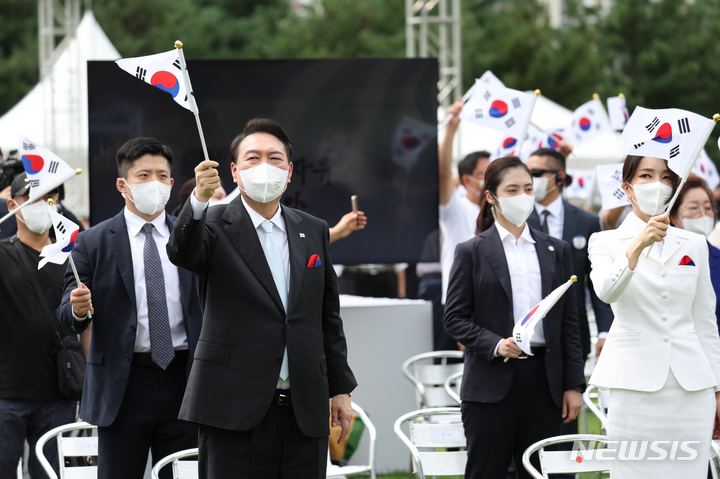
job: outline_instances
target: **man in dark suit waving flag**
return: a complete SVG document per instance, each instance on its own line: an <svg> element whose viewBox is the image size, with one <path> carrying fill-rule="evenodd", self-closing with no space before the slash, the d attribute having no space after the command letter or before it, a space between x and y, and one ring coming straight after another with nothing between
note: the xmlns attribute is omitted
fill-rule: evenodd
<svg viewBox="0 0 720 479"><path fill-rule="evenodd" d="M282 128L274 120L252 119L231 145L231 172L242 194L228 204L207 209L208 201L219 184L215 161L204 161L195 168L197 186L180 213L167 247L170 260L198 274L204 323L179 418L199 424L199 478L325 478L328 440L328 399L332 397L332 424L342 424L341 440L348 434L351 417L350 394L357 384L347 362L346 343L339 311L337 282L329 252L329 228L325 222L300 211L280 206L280 198L292 176L292 144Z"/></svg>

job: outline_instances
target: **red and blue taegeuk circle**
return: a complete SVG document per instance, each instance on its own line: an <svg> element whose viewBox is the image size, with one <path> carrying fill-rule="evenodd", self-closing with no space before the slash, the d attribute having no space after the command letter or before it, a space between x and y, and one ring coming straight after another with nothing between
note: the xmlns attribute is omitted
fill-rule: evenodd
<svg viewBox="0 0 720 479"><path fill-rule="evenodd" d="M551 148L557 150L559 149L559 143L552 137L554 136L549 136L548 139L548 143ZM557 133L553 135L559 139L559 140L563 140L562 136Z"/></svg>
<svg viewBox="0 0 720 479"><path fill-rule="evenodd" d="M75 245L76 240L79 230L76 230L71 234L70 243L60 251L67 253L72 251Z"/></svg>
<svg viewBox="0 0 720 479"><path fill-rule="evenodd" d="M413 149L419 146L421 142L420 141L419 139L413 136L407 136L402 139L402 146L407 149Z"/></svg>
<svg viewBox="0 0 720 479"><path fill-rule="evenodd" d="M513 147L517 144L517 140L515 138L509 137L504 140L502 144L504 149L509 149Z"/></svg>
<svg viewBox="0 0 720 479"><path fill-rule="evenodd" d="M176 76L171 73L167 71L159 71L154 73L151 79L151 84L156 87L166 92L170 93L174 99L177 95L180 88L180 84Z"/></svg>
<svg viewBox="0 0 720 479"><path fill-rule="evenodd" d="M668 123L664 123L659 127L655 137L651 140L661 143L666 144L672 142L672 126Z"/></svg>
<svg viewBox="0 0 720 479"><path fill-rule="evenodd" d="M489 111L489 115L494 118L500 118L504 116L508 113L508 106L504 101L500 100L496 100L491 103Z"/></svg>
<svg viewBox="0 0 720 479"><path fill-rule="evenodd" d="M591 127L591 121L590 119L586 117L582 117L579 121L579 125L581 130L584 131L588 131Z"/></svg>
<svg viewBox="0 0 720 479"><path fill-rule="evenodd" d="M37 155L23 155L21 159L25 170L28 175L36 174L41 171L44 165L44 160L41 156Z"/></svg>

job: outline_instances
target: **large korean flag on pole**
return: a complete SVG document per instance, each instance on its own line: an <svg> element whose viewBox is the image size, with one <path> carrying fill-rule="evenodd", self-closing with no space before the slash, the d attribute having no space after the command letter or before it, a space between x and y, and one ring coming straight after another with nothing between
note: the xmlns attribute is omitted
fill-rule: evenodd
<svg viewBox="0 0 720 479"><path fill-rule="evenodd" d="M198 111L189 77L183 73L183 69L178 48L170 51L153 55L117 60L116 64L122 69L142 81L170 94L179 105L193 112Z"/></svg>
<svg viewBox="0 0 720 479"><path fill-rule="evenodd" d="M29 203L53 190L77 174L79 170L72 169L68 164L48 149L36 143L21 135L20 138L20 153L22 163L27 175L30 186Z"/></svg>
<svg viewBox="0 0 720 479"><path fill-rule="evenodd" d="M506 88L499 91L476 89L470 99L463 108L459 118L463 120L500 131L504 134L506 138L511 138L518 142L524 139L525 134L537 95Z"/></svg>
<svg viewBox="0 0 720 479"><path fill-rule="evenodd" d="M652 110L641 107L636 107L623 132L620 144L621 151L627 154L660 158L667 160L669 168L682 177L687 178L685 170L692 167L705 143L714 124L713 120L685 110L673 109Z"/></svg>
<svg viewBox="0 0 720 479"><path fill-rule="evenodd" d="M598 136L608 131L612 131L609 119L602 103L598 97L582 105L574 111L573 116L570 134L570 142L577 146Z"/></svg>

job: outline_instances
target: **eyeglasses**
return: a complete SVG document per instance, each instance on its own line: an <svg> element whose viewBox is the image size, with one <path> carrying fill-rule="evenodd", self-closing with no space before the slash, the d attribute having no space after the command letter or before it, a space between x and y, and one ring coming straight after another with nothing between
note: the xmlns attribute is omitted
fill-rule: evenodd
<svg viewBox="0 0 720 479"><path fill-rule="evenodd" d="M552 170L536 168L530 169L530 173L532 177L541 177L543 174L548 173L557 173L561 170Z"/></svg>

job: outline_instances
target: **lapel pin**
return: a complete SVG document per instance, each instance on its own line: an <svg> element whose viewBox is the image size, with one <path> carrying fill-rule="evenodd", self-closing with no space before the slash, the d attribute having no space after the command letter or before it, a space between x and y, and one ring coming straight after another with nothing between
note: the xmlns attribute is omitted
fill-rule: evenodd
<svg viewBox="0 0 720 479"><path fill-rule="evenodd" d="M299 233L299 237L301 238L305 238L305 234L303 233Z"/></svg>
<svg viewBox="0 0 720 479"><path fill-rule="evenodd" d="M549 250L549 251L553 252L555 249L551 244L548 248Z"/></svg>

